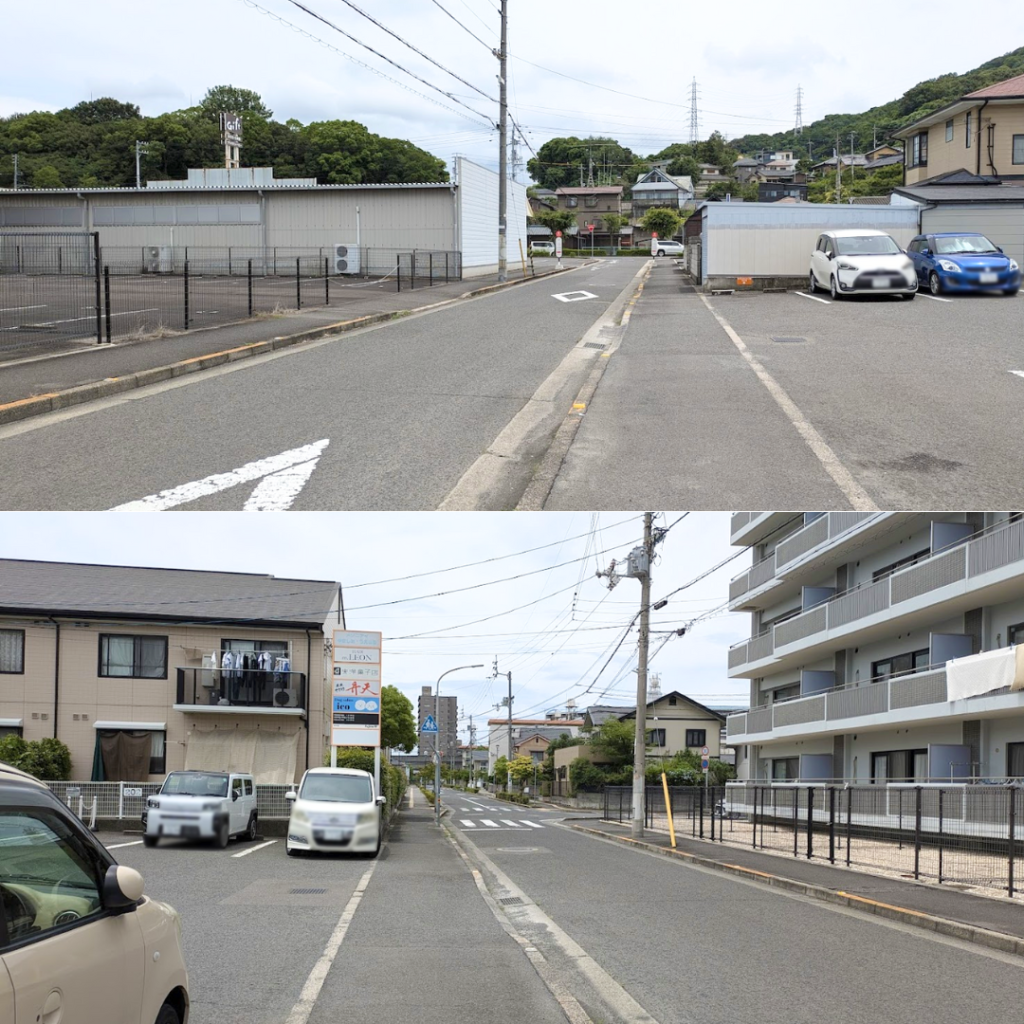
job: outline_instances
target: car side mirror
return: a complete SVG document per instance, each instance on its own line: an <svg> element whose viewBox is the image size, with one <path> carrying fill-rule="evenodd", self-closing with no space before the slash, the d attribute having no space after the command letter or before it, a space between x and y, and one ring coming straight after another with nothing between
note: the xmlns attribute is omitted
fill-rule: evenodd
<svg viewBox="0 0 1024 1024"><path fill-rule="evenodd" d="M143 894L143 880L141 874L134 869L123 865L111 865L107 869L102 882L102 902L105 909L114 914L121 914L134 911Z"/></svg>
<svg viewBox="0 0 1024 1024"><path fill-rule="evenodd" d="M233 801L237 801L239 797L239 792L236 790L232 790L232 799Z"/></svg>
<svg viewBox="0 0 1024 1024"><path fill-rule="evenodd" d="M285 799L289 801L294 801L297 797L297 792L293 790L285 793Z"/></svg>
<svg viewBox="0 0 1024 1024"><path fill-rule="evenodd" d="M386 796L381 796L377 797L377 804L382 806L386 804Z"/></svg>
<svg viewBox="0 0 1024 1024"><path fill-rule="evenodd" d="M931 252L928 247L924 247L919 250L920 254L926 256L930 256Z"/></svg>

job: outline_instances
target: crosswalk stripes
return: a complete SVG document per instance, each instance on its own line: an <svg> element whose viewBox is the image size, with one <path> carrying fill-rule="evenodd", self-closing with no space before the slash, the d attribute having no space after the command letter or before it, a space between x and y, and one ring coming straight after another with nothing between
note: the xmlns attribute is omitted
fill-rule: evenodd
<svg viewBox="0 0 1024 1024"><path fill-rule="evenodd" d="M488 828L501 830L516 829L522 831L530 829L543 829L545 825L526 819L515 820L509 819L500 819L500 823L490 818L479 819L479 824ZM478 822L472 819L459 819L459 824L469 829L478 829Z"/></svg>

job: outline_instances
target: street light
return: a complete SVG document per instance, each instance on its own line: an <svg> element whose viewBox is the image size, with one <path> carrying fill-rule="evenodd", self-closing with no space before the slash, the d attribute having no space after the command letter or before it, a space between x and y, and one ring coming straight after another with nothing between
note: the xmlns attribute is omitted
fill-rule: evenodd
<svg viewBox="0 0 1024 1024"><path fill-rule="evenodd" d="M435 824L440 825L440 772L439 738L440 734L438 730L434 740L435 776ZM439 728L439 693L441 678L456 671L483 668L483 664L474 664L455 667L441 674L437 681L435 688L434 713L435 725Z"/></svg>

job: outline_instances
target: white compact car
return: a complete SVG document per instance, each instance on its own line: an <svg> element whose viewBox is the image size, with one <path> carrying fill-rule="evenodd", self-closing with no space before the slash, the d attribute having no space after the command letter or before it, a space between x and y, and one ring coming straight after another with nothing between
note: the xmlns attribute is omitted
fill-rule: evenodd
<svg viewBox="0 0 1024 1024"><path fill-rule="evenodd" d="M252 775L245 773L206 771L176 771L168 774L159 792L149 797L143 819L145 846L154 846L161 837L212 839L222 848L227 846L230 837L235 835L252 840L256 838L258 829L257 794Z"/></svg>
<svg viewBox="0 0 1024 1024"><path fill-rule="evenodd" d="M843 229L826 232L820 235L810 261L809 290L812 295L818 288L829 290L833 300L858 293L897 294L910 301L915 297L918 281L913 262L891 236L880 230L866 229Z"/></svg>
<svg viewBox="0 0 1024 1024"><path fill-rule="evenodd" d="M305 771L297 792L287 792L286 797L292 804L285 850L290 857L305 852L360 852L374 858L380 850L385 797L375 794L374 777L368 772L356 769L321 767Z"/></svg>

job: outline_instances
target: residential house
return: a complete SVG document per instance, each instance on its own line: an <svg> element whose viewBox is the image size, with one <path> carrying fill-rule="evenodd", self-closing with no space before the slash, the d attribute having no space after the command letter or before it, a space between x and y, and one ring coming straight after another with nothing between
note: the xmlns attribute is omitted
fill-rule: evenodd
<svg viewBox="0 0 1024 1024"><path fill-rule="evenodd" d="M1005 180L1024 179L1024 74L966 94L959 99L905 126L894 134L904 141L906 157L905 185L910 186L927 182L946 172L963 168L976 174L996 176Z"/></svg>
<svg viewBox="0 0 1024 1024"><path fill-rule="evenodd" d="M789 199L797 201L807 201L808 187L804 181L799 183L793 182L788 183L778 182L759 182L757 202L775 202L785 199Z"/></svg>
<svg viewBox="0 0 1024 1024"><path fill-rule="evenodd" d="M269 575L2 559L0 563L0 731L32 740L55 736L70 748L74 779L145 782L162 778L169 770L224 767L253 773L259 783L292 783L307 767L320 765L326 745L329 676L324 669L328 622L337 614L339 585L332 581L281 579Z"/></svg>
<svg viewBox="0 0 1024 1024"><path fill-rule="evenodd" d="M594 246L619 245L619 235L610 235L602 218L603 214L622 215L623 203L623 186L562 187L556 190L557 208L571 210L576 216L576 232L580 245L588 245L593 241Z"/></svg>
<svg viewBox="0 0 1024 1024"><path fill-rule="evenodd" d="M842 172L852 167L855 171L866 168L869 159L863 154L840 153L838 157L834 155L813 165L812 170L820 174L830 172L835 173L837 161L840 165Z"/></svg>
<svg viewBox="0 0 1024 1024"><path fill-rule="evenodd" d="M750 681L750 710L729 716L726 735L738 749L737 768L740 779L841 780L862 784L959 780L965 784L1024 777L1024 645L1024 576L1024 512L739 512L731 518L731 543L751 549L752 564L730 583L730 609L751 613L750 637L728 651L728 676Z"/></svg>
<svg viewBox="0 0 1024 1024"><path fill-rule="evenodd" d="M551 740L559 737L564 733L573 736L578 736L584 720L577 718L561 718L554 716L538 719L518 719L498 718L488 719L489 734L488 741L488 774L493 774L495 762L501 757L509 757L510 750L514 750L516 743L525 737L539 735Z"/></svg>
<svg viewBox="0 0 1024 1024"><path fill-rule="evenodd" d="M513 747L513 757L528 756L536 764L542 763L552 739L551 735L546 735L538 731L526 731L522 736L514 738Z"/></svg>
<svg viewBox="0 0 1024 1024"><path fill-rule="evenodd" d="M641 221L650 208L666 208L681 210L692 207L695 195L693 182L691 176L674 176L659 168L653 168L645 174L641 175L631 187L632 199L631 217L636 222Z"/></svg>
<svg viewBox="0 0 1024 1024"><path fill-rule="evenodd" d="M877 147L865 153L866 162L863 167L867 171L873 171L883 167L901 165L903 161L903 154L901 150L893 146L887 144Z"/></svg>

